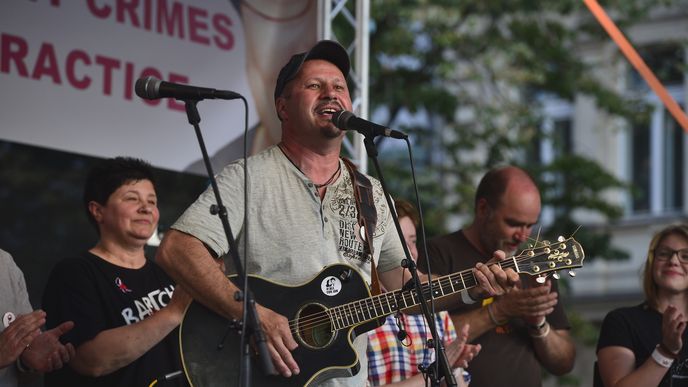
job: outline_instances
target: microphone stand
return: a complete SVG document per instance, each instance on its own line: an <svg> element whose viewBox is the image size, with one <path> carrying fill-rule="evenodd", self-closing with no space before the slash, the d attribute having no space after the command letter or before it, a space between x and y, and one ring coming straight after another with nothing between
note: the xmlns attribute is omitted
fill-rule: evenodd
<svg viewBox="0 0 688 387"><path fill-rule="evenodd" d="M243 317L241 323L234 320L230 321L230 326L241 331L241 348L242 346L239 386L250 386L251 368L251 341L249 336L253 335L262 368L266 374L277 375L268 350L266 337L261 327L252 292L250 291L236 242L233 236L227 215L227 211L223 204L212 167L199 125L201 118L196 106L199 100L193 99L184 99L188 122L194 127L210 182L217 204L210 207L210 213L220 218L228 242L229 250L234 262L239 280L236 284L240 289L243 283L244 289L236 292L234 298L238 301L244 301ZM246 106L246 101L242 96L241 98Z"/></svg>
<svg viewBox="0 0 688 387"><path fill-rule="evenodd" d="M420 370L427 373L433 387L440 387L440 380L444 377L447 386L458 386L451 369L445 351L443 341L438 335L434 319L429 307L422 289L415 262L410 258L410 254L405 242L396 211L392 211L392 218L398 234L402 243L403 250L406 257L402 262L402 266L407 268L411 273L414 287L418 297L422 312L430 328L433 343L431 344L435 349L436 359L434 365ZM367 154L372 159L381 184L386 201L390 209L395 208L387 189L381 169L377 157L378 153L377 148L373 140L374 135L368 133L364 135L364 142ZM432 281L429 281L429 294L432 298Z"/></svg>

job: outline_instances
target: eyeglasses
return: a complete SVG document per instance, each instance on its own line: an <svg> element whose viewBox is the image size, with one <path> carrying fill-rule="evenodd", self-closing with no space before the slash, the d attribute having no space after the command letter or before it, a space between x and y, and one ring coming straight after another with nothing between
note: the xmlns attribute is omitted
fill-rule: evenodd
<svg viewBox="0 0 688 387"><path fill-rule="evenodd" d="M668 261L672 258L675 253L681 263L688 263L688 248L681 249L679 250L675 250L667 248L658 248L654 250L654 256L656 260L661 261Z"/></svg>

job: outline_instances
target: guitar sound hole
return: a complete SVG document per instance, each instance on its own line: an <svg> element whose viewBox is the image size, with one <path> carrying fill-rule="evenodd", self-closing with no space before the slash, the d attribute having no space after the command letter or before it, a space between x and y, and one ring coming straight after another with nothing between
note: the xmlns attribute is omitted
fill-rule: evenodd
<svg viewBox="0 0 688 387"><path fill-rule="evenodd" d="M297 329L298 337L303 344L312 348L321 348L327 346L333 341L334 337L331 321L324 306L316 304L309 304L300 310L297 316Z"/></svg>

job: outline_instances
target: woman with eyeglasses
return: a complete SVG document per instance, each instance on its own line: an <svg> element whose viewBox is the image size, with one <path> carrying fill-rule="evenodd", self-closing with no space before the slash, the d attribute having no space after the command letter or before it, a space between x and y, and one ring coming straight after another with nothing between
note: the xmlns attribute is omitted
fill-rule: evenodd
<svg viewBox="0 0 688 387"><path fill-rule="evenodd" d="M643 274L644 302L638 306L621 308L612 311L605 317L601 330L597 348L599 375L605 387L688 386L688 352L684 347L686 336L686 318L688 318L688 224L669 226L657 233L651 241Z"/></svg>

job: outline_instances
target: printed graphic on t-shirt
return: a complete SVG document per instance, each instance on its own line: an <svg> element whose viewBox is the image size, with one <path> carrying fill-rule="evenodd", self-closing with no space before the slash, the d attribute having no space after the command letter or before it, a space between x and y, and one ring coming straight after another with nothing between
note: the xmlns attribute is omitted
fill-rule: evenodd
<svg viewBox="0 0 688 387"><path fill-rule="evenodd" d="M115 280L115 284L122 292L123 293L129 293L133 291L127 287L121 279L120 277L116 277Z"/></svg>
<svg viewBox="0 0 688 387"><path fill-rule="evenodd" d="M368 263L369 257L363 255L364 247L360 227L358 223L358 213L353 193L353 188L350 176L346 174L343 179L342 183L337 185L329 203L330 209L338 219L339 233L338 248L342 255L348 259ZM376 209L378 221L372 237L376 238L385 233L385 224L383 220L387 218L388 214L388 207L383 195L381 187L378 182L373 182L373 188L374 204Z"/></svg>
<svg viewBox="0 0 688 387"><path fill-rule="evenodd" d="M329 205L332 212L337 217L339 232L338 249L346 259L361 261L366 263L366 259L363 255L363 244L358 234L359 230L359 226L357 222L357 210L349 177L346 175L344 183L337 186Z"/></svg>
<svg viewBox="0 0 688 387"><path fill-rule="evenodd" d="M387 202L383 194L382 188L379 182L375 182L373 185L374 199L374 203L376 210L378 218L376 228L374 234L374 239L384 234L386 229L386 225L384 221L388 216L388 208Z"/></svg>
<svg viewBox="0 0 688 387"><path fill-rule="evenodd" d="M359 236L359 231L360 229L355 218L340 217L338 221L339 223L339 235L338 248L344 257L354 260L365 262L366 260L363 255L363 244ZM341 199L342 203L340 208L346 208L350 206L345 203L347 199ZM355 204L354 206L354 212L355 210Z"/></svg>
<svg viewBox="0 0 688 387"><path fill-rule="evenodd" d="M137 299L133 300L133 307L126 307L121 312L124 322L128 325L138 322L167 306L172 296L174 290L174 286L170 285L162 289L156 289Z"/></svg>

